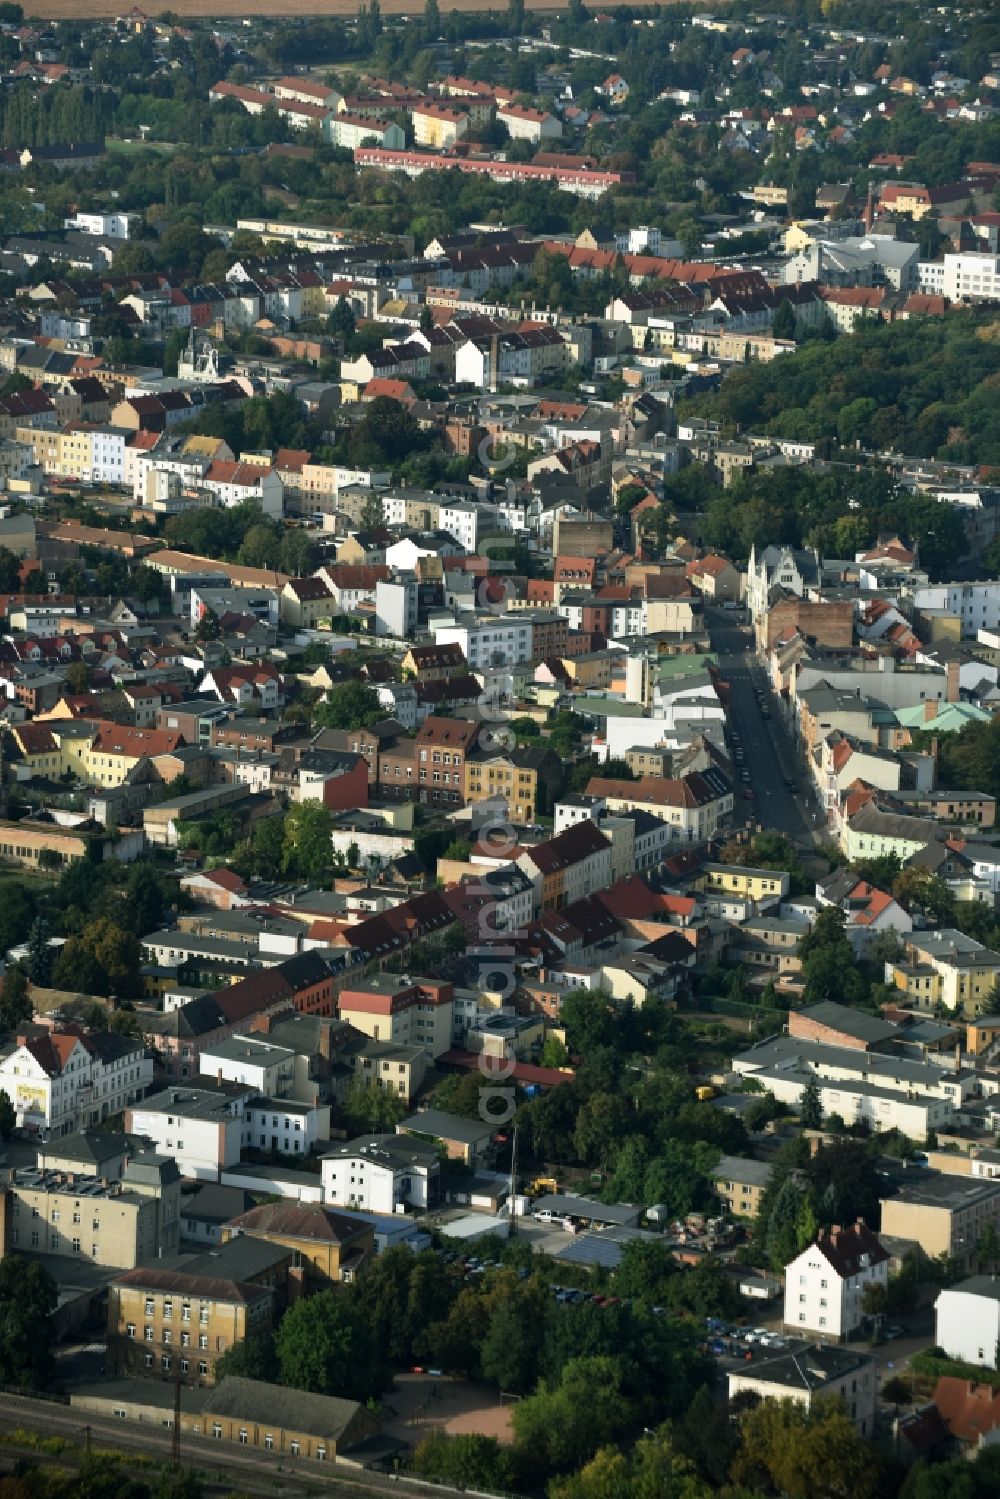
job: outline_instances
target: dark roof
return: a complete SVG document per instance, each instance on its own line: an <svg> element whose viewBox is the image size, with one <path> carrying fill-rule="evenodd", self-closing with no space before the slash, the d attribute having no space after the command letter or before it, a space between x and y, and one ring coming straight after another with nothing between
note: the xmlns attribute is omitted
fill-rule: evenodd
<svg viewBox="0 0 1000 1499"><path fill-rule="evenodd" d="M128 1154L130 1147L129 1137L122 1133L104 1133L95 1130L78 1132L50 1142L45 1148L44 1153L61 1159L72 1160L91 1165L99 1165L116 1156Z"/></svg>
<svg viewBox="0 0 1000 1499"><path fill-rule="evenodd" d="M543 875L556 872L610 847L609 841L590 819L569 827L551 839L535 846L528 853L532 861Z"/></svg>
<svg viewBox="0 0 1000 1499"><path fill-rule="evenodd" d="M269 1427L276 1426L336 1442L362 1410L358 1403L330 1396L315 1394L240 1377L228 1376L209 1392L204 1408L209 1415L224 1415Z"/></svg>
<svg viewBox="0 0 1000 1499"><path fill-rule="evenodd" d="M246 1212L253 1204L253 1196L243 1189L208 1182L186 1198L181 1207L181 1217L201 1221L221 1224L237 1218L242 1213Z"/></svg>
<svg viewBox="0 0 1000 1499"><path fill-rule="evenodd" d="M860 1219L855 1224L843 1229L835 1227L829 1232L820 1232L815 1244L842 1280L859 1274L861 1270L887 1261L890 1257L879 1240Z"/></svg>
<svg viewBox="0 0 1000 1499"><path fill-rule="evenodd" d="M238 1284L254 1279L290 1257L293 1252L285 1246L268 1244L265 1240L241 1235L185 1263L183 1269L185 1274L197 1276L219 1275L225 1280Z"/></svg>
<svg viewBox="0 0 1000 1499"><path fill-rule="evenodd" d="M268 1287L237 1283L220 1275L190 1273L186 1270L170 1270L146 1267L127 1271L113 1281L115 1285L161 1293L246 1304L257 1301L272 1294Z"/></svg>
<svg viewBox="0 0 1000 1499"><path fill-rule="evenodd" d="M321 1205L297 1202L278 1202L253 1208L231 1219L231 1226L240 1229L243 1235L249 1236L269 1234L334 1243L343 1243L369 1232L368 1223L340 1214Z"/></svg>

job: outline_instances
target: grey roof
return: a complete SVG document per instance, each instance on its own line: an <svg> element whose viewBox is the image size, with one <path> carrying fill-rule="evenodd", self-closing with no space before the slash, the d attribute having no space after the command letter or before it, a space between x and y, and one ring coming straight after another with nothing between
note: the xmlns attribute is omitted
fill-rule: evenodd
<svg viewBox="0 0 1000 1499"><path fill-rule="evenodd" d="M248 1191L240 1188L211 1183L207 1183L187 1196L181 1207L180 1218L213 1223L224 1223L253 1207L253 1199Z"/></svg>
<svg viewBox="0 0 1000 1499"><path fill-rule="evenodd" d="M337 1144L323 1152L323 1159L342 1157L355 1158L362 1156L375 1164L395 1169L404 1169L414 1166L430 1166L438 1160L438 1151L436 1146L413 1137L391 1136L377 1138L367 1135L342 1144Z"/></svg>
<svg viewBox="0 0 1000 1499"><path fill-rule="evenodd" d="M495 1124L459 1116L437 1109L428 1109L414 1114L396 1124L399 1133L415 1132L428 1135L438 1139L458 1141L464 1144L474 1144L491 1137L495 1131Z"/></svg>
<svg viewBox="0 0 1000 1499"><path fill-rule="evenodd" d="M995 1199L1000 1192L1000 1182L987 1179L975 1179L949 1174L923 1172L919 1179L901 1186L894 1195L894 1200L919 1206L943 1208L953 1211L965 1209L981 1201Z"/></svg>
<svg viewBox="0 0 1000 1499"><path fill-rule="evenodd" d="M128 1160L123 1177L123 1183L153 1186L166 1186L180 1180L180 1172L174 1158L158 1154L152 1151L142 1151Z"/></svg>
<svg viewBox="0 0 1000 1499"><path fill-rule="evenodd" d="M992 1300L1000 1301L1000 1281L994 1275L974 1275L960 1282L951 1285L946 1288L951 1294L957 1292Z"/></svg>
<svg viewBox="0 0 1000 1499"><path fill-rule="evenodd" d="M773 1171L772 1164L737 1156L722 1156L710 1174L717 1180L731 1180L763 1188L767 1186Z"/></svg>
<svg viewBox="0 0 1000 1499"><path fill-rule="evenodd" d="M77 1161L90 1165L99 1165L115 1157L128 1154L130 1146L129 1137L122 1133L104 1133L95 1130L78 1132L50 1142L40 1152L43 1156L55 1159Z"/></svg>
<svg viewBox="0 0 1000 1499"><path fill-rule="evenodd" d="M643 1213L643 1208L625 1204L604 1204L595 1200L563 1193L545 1194L534 1203L533 1211L549 1210L555 1214L589 1219L595 1222L601 1222L627 1227L636 1226Z"/></svg>
<svg viewBox="0 0 1000 1499"><path fill-rule="evenodd" d="M185 1274L218 1277L239 1283L249 1281L290 1257L292 1252L287 1245L272 1244L264 1240L242 1234L217 1248L178 1264Z"/></svg>
<svg viewBox="0 0 1000 1499"><path fill-rule="evenodd" d="M934 1063L899 1056L815 1042L787 1035L778 1035L755 1046L740 1054L736 1060L778 1073L787 1072L799 1063L812 1067L829 1066L851 1072L860 1080L876 1084L887 1081L896 1085L898 1089L913 1092L929 1089L947 1081L958 1080L958 1075L953 1070ZM823 1080L835 1084L838 1080L831 1077ZM844 1086L855 1086L853 1077Z"/></svg>
<svg viewBox="0 0 1000 1499"><path fill-rule="evenodd" d="M899 1036L899 1027L881 1019L833 1001L821 1001L802 1009L799 1013L808 1019L870 1044Z"/></svg>
<svg viewBox="0 0 1000 1499"><path fill-rule="evenodd" d="M229 1375L210 1392L203 1408L208 1415L225 1415L270 1427L275 1426L336 1442L361 1410L359 1403Z"/></svg>
<svg viewBox="0 0 1000 1499"><path fill-rule="evenodd" d="M738 1367L732 1372L737 1376L744 1373L755 1381L768 1382L792 1390L817 1391L832 1381L843 1379L847 1375L874 1365L870 1355L828 1345L814 1345L803 1341L772 1358L755 1359L750 1369Z"/></svg>
<svg viewBox="0 0 1000 1499"><path fill-rule="evenodd" d="M294 1052L284 1047L271 1042L245 1035L238 1035L214 1043L202 1050L202 1058L221 1058L225 1060L247 1062L253 1065L272 1065L291 1060L294 1056ZM210 1067L205 1070L211 1072Z"/></svg>

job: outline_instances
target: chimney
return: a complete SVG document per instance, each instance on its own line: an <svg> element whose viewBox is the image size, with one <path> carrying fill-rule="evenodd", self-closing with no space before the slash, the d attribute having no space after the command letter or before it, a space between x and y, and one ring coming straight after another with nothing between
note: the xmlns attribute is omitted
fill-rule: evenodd
<svg viewBox="0 0 1000 1499"><path fill-rule="evenodd" d="M221 1085L223 1078L222 1070L218 1068L216 1075L216 1081L218 1085Z"/></svg>
<svg viewBox="0 0 1000 1499"><path fill-rule="evenodd" d="M259 1014L252 1018L250 1026L250 1031L262 1034L269 1034L272 1026L272 1019L270 1015L264 1014Z"/></svg>
<svg viewBox="0 0 1000 1499"><path fill-rule="evenodd" d="M319 1030L318 1041L318 1050L320 1055L329 1061L332 1048L332 1026L328 1023L321 1025Z"/></svg>
<svg viewBox="0 0 1000 1499"><path fill-rule="evenodd" d="M946 700L950 703L958 702L960 698L960 663L956 661L951 661L946 664Z"/></svg>
<svg viewBox="0 0 1000 1499"><path fill-rule="evenodd" d="M937 704L936 700L930 700L925 702L924 707L924 723L933 721L937 715Z"/></svg>

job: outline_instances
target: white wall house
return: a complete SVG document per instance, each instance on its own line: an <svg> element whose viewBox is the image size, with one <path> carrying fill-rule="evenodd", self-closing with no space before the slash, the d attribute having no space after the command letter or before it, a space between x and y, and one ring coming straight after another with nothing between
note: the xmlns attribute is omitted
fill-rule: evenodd
<svg viewBox="0 0 1000 1499"><path fill-rule="evenodd" d="M200 1054L200 1072L207 1077L244 1084L254 1088L267 1098L277 1099L291 1095L294 1086L295 1068L295 1052L264 1039L251 1036L235 1036L216 1043Z"/></svg>
<svg viewBox="0 0 1000 1499"><path fill-rule="evenodd" d="M1000 1280L990 1275L975 1275L940 1292L935 1304L936 1326L935 1343L946 1351L948 1357L983 1367L995 1369L1000 1366Z"/></svg>
<svg viewBox="0 0 1000 1499"><path fill-rule="evenodd" d="M245 1139L244 1105L253 1092L251 1088L227 1093L185 1085L170 1087L148 1099L139 1107L127 1109L125 1117L125 1132L149 1138L158 1153L174 1157L182 1176L218 1182L222 1170L239 1162Z"/></svg>
<svg viewBox="0 0 1000 1499"><path fill-rule="evenodd" d="M426 1208L438 1200L439 1156L435 1146L409 1137L392 1137L381 1139L363 1137L345 1144L322 1159L323 1202L386 1214L405 1211L407 1207Z"/></svg>
<svg viewBox="0 0 1000 1499"><path fill-rule="evenodd" d="M74 1133L102 1122L142 1096L152 1081L152 1061L146 1058L143 1043L106 1033L84 1038L56 1032L48 1036L25 1041L0 1061L0 1088L11 1101L19 1127L56 1136Z"/></svg>
<svg viewBox="0 0 1000 1499"><path fill-rule="evenodd" d="M823 1338L844 1340L863 1327L863 1300L865 1289L870 1283L887 1287L889 1255L875 1236L861 1220L845 1229L835 1224L785 1267L785 1296L784 1319L786 1327L802 1335L815 1334Z"/></svg>
<svg viewBox="0 0 1000 1499"><path fill-rule="evenodd" d="M509 615L463 615L454 621L433 622L431 628L436 645L457 643L461 647L472 672L491 666L510 666L529 662L532 657L532 625L515 614Z"/></svg>
<svg viewBox="0 0 1000 1499"><path fill-rule="evenodd" d="M262 1097L248 1101L244 1113L245 1132L248 1145L259 1150L277 1150L289 1155L308 1155L320 1141L329 1139L330 1105L314 1105L287 1100Z"/></svg>

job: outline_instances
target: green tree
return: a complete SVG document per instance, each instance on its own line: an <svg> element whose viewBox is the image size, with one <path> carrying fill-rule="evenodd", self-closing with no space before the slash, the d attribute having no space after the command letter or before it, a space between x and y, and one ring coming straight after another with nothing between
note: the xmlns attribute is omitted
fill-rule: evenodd
<svg viewBox="0 0 1000 1499"><path fill-rule="evenodd" d="M23 1022L31 1020L34 1012L28 993L28 981L24 970L19 964L13 963L8 966L4 973L0 995L0 1031L13 1031Z"/></svg>
<svg viewBox="0 0 1000 1499"><path fill-rule="evenodd" d="M187 329L179 327L174 329L168 334L164 348L163 370L165 375L172 376L177 376L179 358L186 348L190 335Z"/></svg>
<svg viewBox="0 0 1000 1499"><path fill-rule="evenodd" d="M377 1082L355 1077L349 1084L344 1100L343 1109L345 1122L351 1134L356 1135L394 1130L395 1126L408 1112L405 1103L398 1095L380 1087Z"/></svg>
<svg viewBox="0 0 1000 1499"><path fill-rule="evenodd" d="M803 1192L790 1175L784 1181L775 1197L768 1221L765 1240L767 1257L774 1272L779 1274L799 1251L797 1223L802 1204Z"/></svg>
<svg viewBox="0 0 1000 1499"><path fill-rule="evenodd" d="M219 639L221 632L220 622L216 611L209 606L204 609L195 626L194 633L194 639L199 643L207 643Z"/></svg>
<svg viewBox="0 0 1000 1499"><path fill-rule="evenodd" d="M800 1097L798 1108L799 1118L803 1127L811 1129L819 1129L822 1125L823 1114L820 1088L816 1075L811 1073Z"/></svg>
<svg viewBox="0 0 1000 1499"><path fill-rule="evenodd" d="M413 1470L420 1477L461 1490L510 1492L515 1488L516 1480L512 1453L494 1438L472 1433L449 1435L437 1428L419 1443L413 1452Z"/></svg>
<svg viewBox="0 0 1000 1499"><path fill-rule="evenodd" d="M766 1400L743 1414L740 1423L741 1446L731 1468L734 1483L755 1489L765 1486L794 1499L877 1499L882 1474L872 1448L859 1434L841 1402L815 1401L809 1409L790 1400L778 1401Z"/></svg>
<svg viewBox="0 0 1000 1499"><path fill-rule="evenodd" d="M84 926L79 935L71 937L60 949L53 968L52 987L83 993L130 998L141 992L141 947L137 936L109 917L102 916Z"/></svg>
<svg viewBox="0 0 1000 1499"><path fill-rule="evenodd" d="M251 1379L271 1383L278 1380L278 1363L274 1334L267 1333L246 1338L232 1344L216 1362L215 1371L216 1383L229 1376Z"/></svg>
<svg viewBox="0 0 1000 1499"><path fill-rule="evenodd" d="M358 680L353 680L330 689L325 700L317 705L313 717L317 727L351 731L366 726L378 720L382 713L376 689Z"/></svg>
<svg viewBox="0 0 1000 1499"><path fill-rule="evenodd" d="M0 546L0 592L9 593L18 593L21 587L20 570L20 562L15 553L6 547Z"/></svg>
<svg viewBox="0 0 1000 1499"><path fill-rule="evenodd" d="M0 1093L0 1139L4 1144L11 1139L16 1127L16 1112L7 1093Z"/></svg>
<svg viewBox="0 0 1000 1499"><path fill-rule="evenodd" d="M333 866L333 858L331 842L333 815L319 800L309 799L291 807L284 821L282 864L284 872L308 880L322 881L330 876Z"/></svg>
<svg viewBox="0 0 1000 1499"><path fill-rule="evenodd" d="M785 298L779 304L776 310L772 326L772 333L775 338L786 340L795 338L797 325L793 304Z"/></svg>
<svg viewBox="0 0 1000 1499"><path fill-rule="evenodd" d="M24 941L32 928L35 912L35 900L29 889L19 882L8 882L4 887L3 898L0 902L0 951L6 952Z"/></svg>
<svg viewBox="0 0 1000 1499"><path fill-rule="evenodd" d="M52 1318L57 1305L57 1289L52 1277L40 1264L11 1255L0 1260L0 1384L32 1390L45 1390L50 1384L54 1374Z"/></svg>
<svg viewBox="0 0 1000 1499"><path fill-rule="evenodd" d="M977 1013L990 1016L1000 1015L1000 980L992 986Z"/></svg>
<svg viewBox="0 0 1000 1499"><path fill-rule="evenodd" d="M290 1307L281 1321L276 1338L276 1349L281 1383L293 1388L355 1400L366 1400L379 1393L382 1385L382 1373L378 1353L368 1328L345 1299L332 1291L323 1291Z"/></svg>
<svg viewBox="0 0 1000 1499"><path fill-rule="evenodd" d="M876 1337L881 1324L882 1319L888 1311L888 1293L886 1285L873 1281L865 1285L862 1294L862 1310L865 1316L871 1320Z"/></svg>
<svg viewBox="0 0 1000 1499"><path fill-rule="evenodd" d="M995 1226L991 1223L987 1223L980 1231L976 1245L975 1256L981 1273L995 1273L998 1261L1000 1261L1000 1237Z"/></svg>
<svg viewBox="0 0 1000 1499"><path fill-rule="evenodd" d="M881 1391L882 1399L894 1405L897 1414L901 1406L911 1403L913 1394L912 1386L906 1379L899 1375L893 1375L883 1383Z"/></svg>
<svg viewBox="0 0 1000 1499"><path fill-rule="evenodd" d="M529 1282L527 1286L496 1305L480 1350L481 1369L484 1377L497 1385L501 1391L525 1394L533 1390L537 1377L538 1360L544 1333L545 1291Z"/></svg>
<svg viewBox="0 0 1000 1499"><path fill-rule="evenodd" d="M670 1283L681 1273L677 1262L669 1248L658 1240L633 1240L623 1246L620 1263L615 1275L615 1291L625 1298L645 1301L653 1305L664 1304Z"/></svg>
<svg viewBox="0 0 1000 1499"><path fill-rule="evenodd" d="M82 661L74 661L67 668L64 675L64 679L67 687L73 694L84 694L89 691L91 684L91 671L89 665Z"/></svg>
<svg viewBox="0 0 1000 1499"><path fill-rule="evenodd" d="M567 1066L569 1062L569 1054L564 1042L554 1035L547 1035L543 1043L538 1063L543 1067L559 1069Z"/></svg>

